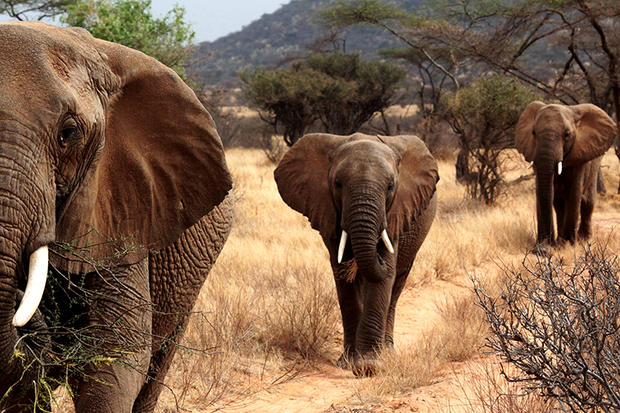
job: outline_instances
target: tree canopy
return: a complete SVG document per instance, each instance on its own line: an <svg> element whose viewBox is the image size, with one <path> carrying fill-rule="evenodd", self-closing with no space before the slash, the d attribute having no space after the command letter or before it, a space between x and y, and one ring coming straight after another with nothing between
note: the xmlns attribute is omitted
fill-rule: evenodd
<svg viewBox="0 0 620 413"><path fill-rule="evenodd" d="M245 71L240 74L245 94L253 104L260 109L261 118L275 127L283 129L284 138L288 145L292 145L318 120L326 132L341 134L353 133L376 112L382 110L388 106L398 84L404 79L405 71L400 67L390 63L378 61L365 61L357 54L335 53L316 54L293 64L290 68L273 70L259 69L252 71Z"/></svg>
<svg viewBox="0 0 620 413"><path fill-rule="evenodd" d="M172 68L185 79L185 73L184 65L190 54L194 33L189 24L185 22L185 9L177 5L170 10L163 18L157 18L152 15L151 8L151 0L79 0L67 6L67 11L62 17L62 21L68 25L86 28L95 37L114 42L139 50L153 57Z"/></svg>
<svg viewBox="0 0 620 413"><path fill-rule="evenodd" d="M475 199L480 199L489 204L495 202L502 182L500 153L504 149L514 147L514 128L522 112L529 103L540 98L530 89L525 87L515 79L496 74L483 77L452 94L444 96L442 105L449 123L459 138L461 150L457 159L456 170L457 179L466 184L470 196Z"/></svg>
<svg viewBox="0 0 620 413"><path fill-rule="evenodd" d="M402 40L411 48L419 52L433 65L451 78L457 90L460 86L458 80L462 64L449 69L440 55L446 48L478 65L483 70L493 70L516 78L520 81L565 104L591 102L620 116L620 2L613 0L437 0L424 10L409 13L392 4L374 0L340 0L321 12L322 21L329 26L344 26L363 24L382 27Z"/></svg>
<svg viewBox="0 0 620 413"><path fill-rule="evenodd" d="M41 19L52 17L63 13L68 5L75 0L0 0L0 14L6 14L9 16L18 20L27 20L32 18Z"/></svg>

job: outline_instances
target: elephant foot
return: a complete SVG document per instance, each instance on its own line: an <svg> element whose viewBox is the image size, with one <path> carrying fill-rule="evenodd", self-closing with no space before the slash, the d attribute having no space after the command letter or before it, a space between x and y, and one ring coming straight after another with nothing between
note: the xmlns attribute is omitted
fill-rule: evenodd
<svg viewBox="0 0 620 413"><path fill-rule="evenodd" d="M351 369L353 367L352 356L347 356L344 352L338 359L336 363L336 365L342 369L347 370Z"/></svg>
<svg viewBox="0 0 620 413"><path fill-rule="evenodd" d="M578 240L582 241L586 241L591 238L591 230L589 229L580 229L578 233Z"/></svg>
<svg viewBox="0 0 620 413"><path fill-rule="evenodd" d="M357 377L370 377L374 376L382 365L380 361L374 358L366 358L360 357L356 359L352 369L353 374Z"/></svg>

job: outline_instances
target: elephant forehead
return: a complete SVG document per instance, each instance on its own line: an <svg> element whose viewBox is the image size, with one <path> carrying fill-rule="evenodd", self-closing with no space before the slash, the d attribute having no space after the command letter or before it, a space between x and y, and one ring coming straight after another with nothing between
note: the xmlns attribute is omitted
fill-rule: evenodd
<svg viewBox="0 0 620 413"><path fill-rule="evenodd" d="M395 157L393 151L383 143L366 140L356 140L344 144L338 148L334 156L334 165L340 173L345 173L354 176L358 176L364 174L388 174L394 170L395 162Z"/></svg>
<svg viewBox="0 0 620 413"><path fill-rule="evenodd" d="M573 119L572 112L567 108L561 105L551 104L540 109L537 115L534 129L538 132L549 129L568 128L573 125Z"/></svg>
<svg viewBox="0 0 620 413"><path fill-rule="evenodd" d="M79 104L85 107L80 112L91 113L93 107L99 103L101 92L106 90L112 80L111 75L102 70L93 68L102 66L103 58L85 43L82 38L87 35L75 30L63 29L37 22L9 22L0 24L0 88L2 96L0 110L12 113L18 112L23 116L29 113L38 116L43 116L47 113L57 114L68 106ZM68 108L77 112L79 108Z"/></svg>

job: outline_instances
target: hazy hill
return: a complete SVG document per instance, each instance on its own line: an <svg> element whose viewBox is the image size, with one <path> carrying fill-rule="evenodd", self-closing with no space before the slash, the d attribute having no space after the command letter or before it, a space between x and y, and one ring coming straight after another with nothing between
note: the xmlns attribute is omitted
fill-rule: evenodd
<svg viewBox="0 0 620 413"><path fill-rule="evenodd" d="M329 35L329 31L315 23L315 13L334 0L293 0L273 13L264 15L241 30L221 38L213 42L204 42L199 44L192 59L195 63L189 68L189 72L209 84L234 85L238 82L236 73L247 66L263 66L274 67L289 59L305 55L308 46L320 38ZM369 27L348 28L339 39L341 49L343 44L346 52L360 51L367 58L376 57L376 51L399 45L398 41L392 36L378 29ZM401 2L407 9L414 9L424 0L402 0ZM207 14L203 19L210 19Z"/></svg>

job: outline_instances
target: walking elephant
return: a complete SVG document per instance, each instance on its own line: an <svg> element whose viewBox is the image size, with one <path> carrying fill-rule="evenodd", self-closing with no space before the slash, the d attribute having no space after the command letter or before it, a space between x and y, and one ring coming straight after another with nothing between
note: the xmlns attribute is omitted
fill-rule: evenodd
<svg viewBox="0 0 620 413"><path fill-rule="evenodd" d="M276 182L282 198L290 207L306 216L314 229L318 230L329 252L341 312L344 334L344 351L338 362L343 367L351 365L356 376L373 374L376 366L376 355L384 346L393 347L393 334L396 303L403 288L417 252L428 233L436 212L436 184L439 178L436 162L422 141L414 136L370 136L358 133L350 136L311 134L302 137L285 155L274 172Z"/></svg>
<svg viewBox="0 0 620 413"><path fill-rule="evenodd" d="M215 125L192 91L169 68L135 50L93 38L86 30L56 27L37 22L0 24L0 372L0 411L33 411L34 398L42 399L44 388L34 386L43 366L57 365L47 370L48 383L71 382L77 412L152 412L175 350L174 341L181 335L200 288L228 235L232 219L231 180ZM80 369L56 363L63 357L58 348L73 348L89 350Z"/></svg>
<svg viewBox="0 0 620 413"><path fill-rule="evenodd" d="M597 176L602 156L611 146L617 133L615 122L601 109L591 104L582 104L571 106L551 104L536 101L529 104L520 117L515 129L515 145L528 161L533 162L536 174L536 198L538 227L537 244L554 245L558 241L567 241L573 244L577 237L587 239L592 235L591 219L595 203L597 188ZM554 229L553 209L555 209L557 221L557 240Z"/></svg>

